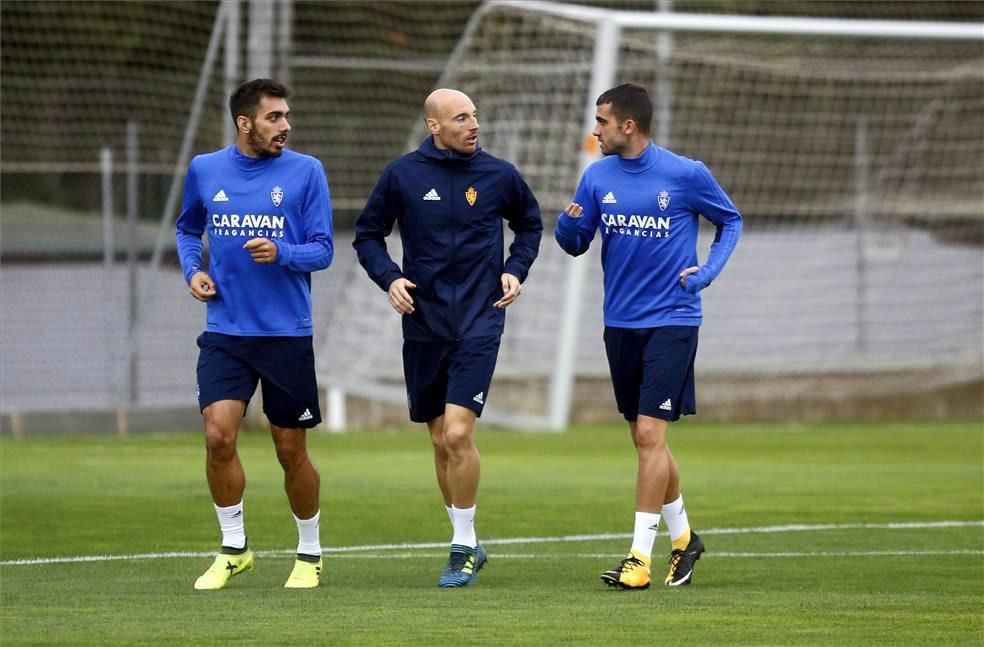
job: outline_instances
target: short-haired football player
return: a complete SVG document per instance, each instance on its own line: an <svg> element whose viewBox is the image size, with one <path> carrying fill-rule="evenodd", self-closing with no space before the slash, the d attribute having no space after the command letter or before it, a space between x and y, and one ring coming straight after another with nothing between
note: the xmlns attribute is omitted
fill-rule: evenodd
<svg viewBox="0 0 984 647"><path fill-rule="evenodd" d="M654 144L650 136L653 107L646 89L627 83L602 93L596 101L596 123L593 133L605 157L585 169L573 201L559 217L554 236L562 248L573 257L585 253L598 230L602 240L601 262L604 270L604 340L618 408L628 422L638 459L634 535L629 555L600 578L609 585L629 589L649 588L653 544L661 517L666 521L672 545L669 571L663 583L673 587L692 583L694 565L705 548L701 538L691 530L681 494L678 469L666 440L670 423L695 412L694 362L702 317L700 292L718 276L736 245L742 229L742 217L704 163L684 158ZM696 247L700 215L715 225L717 232L706 262L699 266Z"/></svg>
<svg viewBox="0 0 984 647"><path fill-rule="evenodd" d="M237 452L238 431L249 401L259 382L277 456L284 472L284 484L299 536L295 565L285 585L288 589L318 587L321 569L319 476L306 451L306 431L321 422L312 339L311 273L328 267L333 257L332 215L326 174L320 160L285 148L290 130L287 86L267 78L242 83L232 94L228 105L237 130L235 145L192 159L186 177L182 212L177 221L177 242L180 260L192 297L207 304L206 330L198 337L198 398L205 425L206 475L222 535L221 549L210 568L195 581L195 589L222 589L233 576L253 568L254 558L245 533L243 499L245 476ZM208 232L209 266L202 264L202 236Z"/></svg>

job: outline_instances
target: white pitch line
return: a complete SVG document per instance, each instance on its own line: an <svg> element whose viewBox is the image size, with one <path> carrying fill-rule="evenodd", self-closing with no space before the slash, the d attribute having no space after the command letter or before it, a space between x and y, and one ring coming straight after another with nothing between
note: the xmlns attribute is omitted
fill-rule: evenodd
<svg viewBox="0 0 984 647"><path fill-rule="evenodd" d="M806 552L705 552L701 559L714 558L792 558L815 557L914 557L941 556L984 555L984 550L963 550L926 551L862 551L830 552L826 551ZM497 553L490 554L490 559L513 559L517 560L555 558L561 556L556 553ZM387 554L385 559L446 559L447 551L439 553L425 553L415 552ZM625 552L614 553L563 553L563 558L607 559L620 559L625 557ZM379 555L357 554L340 554L332 556L332 559L379 559Z"/></svg>
<svg viewBox="0 0 984 647"><path fill-rule="evenodd" d="M808 525L800 524L733 528L701 529L699 535L718 535L843 530L870 529L931 529L940 528L984 526L984 520L974 521L904 522L837 524L820 524ZM500 538L483 539L482 543L489 546L500 545L563 543L597 541L632 538L632 533L603 533L594 534L536 537ZM326 548L324 552L333 553L438 548L447 548L447 542L434 542L430 543L417 543L362 545L332 548Z"/></svg>
<svg viewBox="0 0 984 647"><path fill-rule="evenodd" d="M805 525L799 524L738 528L725 528L701 530L700 535L768 533L806 531L836 530L875 529L928 529L958 527L984 526L984 520L976 521L950 521L928 522L905 522L834 524L825 524Z"/></svg>
<svg viewBox="0 0 984 647"><path fill-rule="evenodd" d="M745 552L734 552L704 553L713 557L738 558L766 557L770 558L805 557L880 557L937 556L978 555L984 555L984 550L959 550L925 551L854 551L834 552L828 551L806 552L763 552L759 553Z"/></svg>
<svg viewBox="0 0 984 647"><path fill-rule="evenodd" d="M930 529L960 527L984 527L984 520L970 521L904 522L850 524L802 524L733 528L702 529L700 535L719 535L869 529ZM0 566L37 565L178 558L204 558L214 556L215 552L160 552L152 553L77 556L4 560L0 562ZM498 545L543 544L599 541L630 538L630 533L604 533L603 534L505 538L482 540L486 546ZM982 551L958 552L922 552L918 551L884 552L877 551L866 553L817 552L803 553L713 553L720 557L733 557L754 556L758 557L855 556L884 556L967 554L978 554ZM447 547L447 542L360 545L324 548L323 554L341 557L348 553L421 550ZM257 551L259 556L293 554L294 550L279 550ZM591 555L599 557L608 557L613 555Z"/></svg>
<svg viewBox="0 0 984 647"><path fill-rule="evenodd" d="M793 558L826 557L846 558L855 557L916 557L941 556L984 555L984 550L962 550L926 551L855 551L833 552L827 551L805 552L706 552L702 558ZM127 561L147 559L176 558L203 558L213 557L216 553L171 552L131 555L84 556L72 558L43 558L0 562L0 565L45 565L63 563L76 563L110 561ZM386 554L386 559L446 559L447 552L434 553L407 552ZM519 560L553 558L559 557L554 553L493 553L492 559L514 559ZM602 559L617 559L624 556L624 552L613 553L565 553L562 557L569 558ZM358 560L379 559L378 555L350 553L333 554L331 559L353 559ZM257 557L271 557L291 554L295 551L283 550L275 551L256 551Z"/></svg>
<svg viewBox="0 0 984 647"><path fill-rule="evenodd" d="M207 553L193 552L162 552L160 553L145 553L125 555L96 555L65 557L43 558L21 559L0 561L0 565L4 566L19 565L40 565L116 561L123 561L172 558L196 558L210 556L215 556L214 552Z"/></svg>

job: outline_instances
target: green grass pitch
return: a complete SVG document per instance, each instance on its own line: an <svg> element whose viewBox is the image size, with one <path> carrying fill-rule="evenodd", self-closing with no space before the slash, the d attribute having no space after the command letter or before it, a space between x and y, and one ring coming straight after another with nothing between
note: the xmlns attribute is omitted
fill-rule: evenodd
<svg viewBox="0 0 984 647"><path fill-rule="evenodd" d="M690 517L708 547L689 588L624 592L607 589L597 577L626 554L631 540L635 459L625 426L580 427L563 434L526 434L478 429L483 472L476 527L491 556L474 588L442 591L436 585L451 531L434 480L429 441L422 427L411 431L311 435L309 446L322 477L322 540L326 550L323 586L313 591L284 591L297 536L268 434L244 432L239 445L247 475L246 522L251 545L259 552L255 571L234 578L224 591L196 592L191 583L208 565L219 536L203 473L204 452L200 433L136 436L2 438L0 452L0 643L48 645L590 644L745 645L983 644L984 640L984 436L981 421L787 425L704 424L687 421L674 426L671 437ZM661 528L655 553L667 554L670 542ZM82 561L85 556L114 556L103 561Z"/></svg>

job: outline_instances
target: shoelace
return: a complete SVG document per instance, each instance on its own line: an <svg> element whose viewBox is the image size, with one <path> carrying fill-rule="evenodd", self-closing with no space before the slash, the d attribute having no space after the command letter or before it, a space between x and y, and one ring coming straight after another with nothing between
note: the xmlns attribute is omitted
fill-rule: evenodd
<svg viewBox="0 0 984 647"><path fill-rule="evenodd" d="M616 570L620 573L630 571L638 567L643 567L646 565L640 560L632 556L626 557L628 558L623 559L620 565Z"/></svg>
<svg viewBox="0 0 984 647"><path fill-rule="evenodd" d="M680 549L673 549L668 559L668 563L671 568L671 573L674 572L685 551Z"/></svg>
<svg viewBox="0 0 984 647"><path fill-rule="evenodd" d="M451 552L449 560L449 570L454 571L461 571L464 567L471 555L465 553L455 552Z"/></svg>

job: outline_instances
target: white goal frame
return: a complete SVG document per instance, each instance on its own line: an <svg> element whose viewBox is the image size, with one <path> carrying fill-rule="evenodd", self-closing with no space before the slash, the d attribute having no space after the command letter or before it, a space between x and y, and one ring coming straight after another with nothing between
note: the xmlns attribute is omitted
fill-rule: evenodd
<svg viewBox="0 0 984 647"><path fill-rule="evenodd" d="M468 64L464 56L470 41L486 15L500 9L520 10L594 24L595 38L589 90L585 98L583 130L585 142L590 142L595 120L595 98L614 84L621 34L624 28L653 30L654 38L677 32L694 32L740 34L761 34L954 41L984 41L984 23L875 20L692 14L663 11L650 12L614 10L540 0L486 0L470 18L435 87L445 87L459 68ZM569 424L575 373L576 346L583 289L588 265L598 262L596 245L588 253L569 262L562 318L550 380L547 414L542 416L522 415L486 408L483 417L490 423L527 430L563 431ZM364 384L334 384L329 384L328 428L339 431L345 425L344 394L348 392L364 395L374 391L376 398L403 402L403 395L390 387L392 398L381 394L387 389L371 388ZM580 172L601 156L593 147L583 145L579 165ZM667 96L659 99L654 132L660 132L660 120L669 120ZM668 57L672 41L660 41L659 57ZM419 130L414 130L408 139L407 149L414 147L419 140Z"/></svg>

